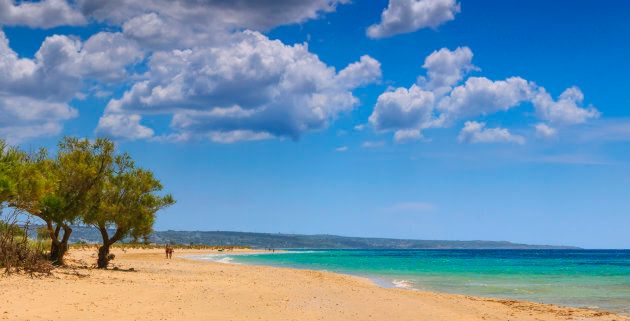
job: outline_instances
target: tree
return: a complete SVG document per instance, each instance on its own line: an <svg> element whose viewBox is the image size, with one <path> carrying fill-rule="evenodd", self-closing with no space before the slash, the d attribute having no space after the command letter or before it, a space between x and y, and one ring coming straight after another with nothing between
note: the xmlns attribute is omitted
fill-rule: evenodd
<svg viewBox="0 0 630 321"><path fill-rule="evenodd" d="M107 268L110 260L110 246L128 236L135 239L146 237L151 233L156 214L159 210L176 203L170 194L162 196L158 194L164 189L159 180L155 178L151 171L136 167L130 156L126 154L115 156L111 172L100 191L95 207L90 210L86 216L84 222L95 226L100 231L103 241L102 245L99 249L97 264L98 268Z"/></svg>
<svg viewBox="0 0 630 321"><path fill-rule="evenodd" d="M81 221L86 212L91 208L109 173L113 160L114 146L112 142L106 139L98 139L92 142L86 139L81 139L66 137L59 143L56 157L52 159L48 157L45 150L29 157L20 173L18 181L18 197L14 203L15 207L19 208L43 220L51 241L50 260L57 265L64 265L64 256L68 248L68 243L72 230L71 225Z"/></svg>
<svg viewBox="0 0 630 321"><path fill-rule="evenodd" d="M15 172L22 156L18 150L7 145L5 141L0 140L0 210L2 209L2 205L10 200L15 191Z"/></svg>

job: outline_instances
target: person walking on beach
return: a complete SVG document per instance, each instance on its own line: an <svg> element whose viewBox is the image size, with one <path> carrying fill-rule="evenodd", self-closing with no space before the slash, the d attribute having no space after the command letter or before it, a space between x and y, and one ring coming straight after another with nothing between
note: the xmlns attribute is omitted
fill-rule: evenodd
<svg viewBox="0 0 630 321"><path fill-rule="evenodd" d="M170 245L167 244L165 249L166 257L167 259L171 259L172 257L173 250Z"/></svg>

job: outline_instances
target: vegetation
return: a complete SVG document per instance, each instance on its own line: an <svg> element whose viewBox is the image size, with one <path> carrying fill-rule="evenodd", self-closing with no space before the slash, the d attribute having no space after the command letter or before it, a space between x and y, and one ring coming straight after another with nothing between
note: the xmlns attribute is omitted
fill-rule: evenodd
<svg viewBox="0 0 630 321"><path fill-rule="evenodd" d="M168 244L191 245L189 244L212 246L221 248L238 247L287 249L578 249L571 246L561 246L522 244L502 241L485 241L481 240L473 241L429 240L381 238L352 237L329 235L313 235L220 231L155 231L148 237L151 244ZM79 242L94 243L100 242L101 238L99 231L93 227L85 226L74 226L71 239L73 243ZM133 242L133 237L127 237L122 242ZM115 233L111 229L109 233Z"/></svg>
<svg viewBox="0 0 630 321"><path fill-rule="evenodd" d="M7 215L0 214L3 218L0 221L0 268L3 268L5 274L22 271L28 273L32 276L42 274L50 274L53 266L45 257L43 242L30 240L27 235L28 227L23 228L16 225L16 216L14 212Z"/></svg>
<svg viewBox="0 0 630 321"><path fill-rule="evenodd" d="M162 185L154 176L152 172L145 169L137 168L129 155L116 153L114 143L107 139L100 138L93 141L67 137L58 144L58 150L55 157L50 157L45 149L28 154L11 147L0 140L0 208L9 207L15 211L41 220L44 226L37 230L38 238L47 238L51 241L47 257L54 265L64 265L64 258L75 225L89 225L97 227L101 232L103 243L99 251L98 267L106 268L110 259L109 250L111 245L129 235L135 238L145 237L151 233L157 211L174 203L173 197L169 195L161 196ZM0 226L6 226L0 232L2 236L15 240L17 226L16 222L8 223L6 218ZM22 244L28 244L28 233L22 233ZM112 228L116 231L110 238L107 232Z"/></svg>
<svg viewBox="0 0 630 321"><path fill-rule="evenodd" d="M161 196L157 194L163 187L150 171L135 167L134 163L127 154L116 156L111 171L97 196L98 200L93 208L84 219L85 223L94 225L100 232L102 239L102 245L99 249L97 267L106 268L111 257L109 252L111 245L130 235L135 239L147 237L151 234L156 212L163 208L173 204L174 200L171 195ZM113 236L108 234L111 227L114 231Z"/></svg>

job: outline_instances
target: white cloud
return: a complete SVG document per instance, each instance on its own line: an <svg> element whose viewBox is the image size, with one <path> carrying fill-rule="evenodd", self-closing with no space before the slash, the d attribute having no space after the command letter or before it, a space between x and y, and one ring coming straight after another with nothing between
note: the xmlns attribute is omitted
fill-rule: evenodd
<svg viewBox="0 0 630 321"><path fill-rule="evenodd" d="M407 129L405 130L399 130L395 131L394 137L395 141L400 143L409 141L418 140L422 138L422 135L419 129Z"/></svg>
<svg viewBox="0 0 630 321"><path fill-rule="evenodd" d="M41 115L65 108L67 115L49 119L60 127L63 120L76 116L76 111L68 105L72 99L84 100L90 95L104 98L125 80L137 81L120 97L111 100L96 130L118 137L178 140L200 138L227 143L235 141L289 137L297 140L304 132L324 128L340 114L354 108L359 102L351 91L360 86L379 81L381 76L380 63L367 55L338 72L309 51L306 44L289 46L248 29L269 30L279 25L304 22L332 11L349 0L287 0L269 1L247 0L226 1L220 0L79 0L75 1L43 0L39 2L0 0L0 25L24 25L32 27L47 27L84 24L89 21L106 24L122 32L99 32L83 42L78 37L55 35L46 38L33 59L20 58L9 46L5 34L0 32L0 98L7 113L0 115L0 122L7 120L9 114L25 115L37 112ZM152 129L139 123L146 114L167 114L173 116L171 125L174 131L156 137ZM145 54L150 57L145 74L129 77L131 66L144 61ZM27 107L16 109L12 102L29 99L40 108ZM32 116L26 125L40 124Z"/></svg>
<svg viewBox="0 0 630 321"><path fill-rule="evenodd" d="M567 89L560 95L558 100L554 101L544 88L540 88L537 94L533 97L532 101L540 118L551 122L567 124L577 124L586 122L588 119L597 118L601 115L592 105L587 108L581 107L584 97L580 89L576 87L572 87Z"/></svg>
<svg viewBox="0 0 630 321"><path fill-rule="evenodd" d="M419 129L432 119L432 115L433 107L435 103L435 96L432 92L423 90L418 85L412 85L410 89L402 88L398 88L393 91L389 91L382 94L378 97L373 113L369 118L369 122L379 131L406 129Z"/></svg>
<svg viewBox="0 0 630 321"><path fill-rule="evenodd" d="M250 28L265 30L284 24L298 23L317 18L320 14L334 11L337 5L350 2L346 0L305 0L301 1L287 0L262 1L258 0L236 0L232 1L214 0L198 1L194 0L78 0L78 5L84 14L97 20L117 24L121 24L132 18L149 12L153 12L192 24L201 23L211 24L218 22L225 24L233 28Z"/></svg>
<svg viewBox="0 0 630 321"><path fill-rule="evenodd" d="M143 139L153 137L154 131L147 127L140 124L141 116L132 114L131 115L123 114L107 114L100 118L98 123L97 130L98 133L106 134L110 136L134 140L135 139Z"/></svg>
<svg viewBox="0 0 630 321"><path fill-rule="evenodd" d="M557 134L557 130L554 128L549 126L549 125L543 123L539 123L534 125L535 130L537 134L541 137L548 138L555 137Z"/></svg>
<svg viewBox="0 0 630 321"><path fill-rule="evenodd" d="M337 147L335 150L338 152L345 152L349 149L348 148L347 146L339 146L341 147Z"/></svg>
<svg viewBox="0 0 630 321"><path fill-rule="evenodd" d="M458 142L477 143L508 143L525 144L525 138L521 136L511 134L508 129L502 128L486 128L486 123L471 121L467 121L465 124L458 137Z"/></svg>
<svg viewBox="0 0 630 321"><path fill-rule="evenodd" d="M37 52L34 59L21 58L9 47L9 42L4 33L0 30L0 112L0 123L15 132L24 131L23 134L8 134L6 128L2 132L3 137L14 136L15 140L35 137L38 131L43 135L50 135L61 130L63 121L76 117L78 111L68 105L71 100L82 95L81 91L84 80L95 79L102 81L108 81L123 77L125 73L125 65L141 58L142 54L138 49L127 43L120 34L108 33L98 33L85 42L65 36L54 35L46 38Z"/></svg>
<svg viewBox="0 0 630 321"><path fill-rule="evenodd" d="M265 140L273 138L271 134L264 132L257 132L249 130L233 130L231 131L212 131L208 133L208 138L215 142L227 144L236 142L241 141L248 141Z"/></svg>
<svg viewBox="0 0 630 321"><path fill-rule="evenodd" d="M186 133L185 137L207 137L211 133L239 133L225 140L218 135L210 135L210 139L225 142L275 137L286 137L297 139L306 131L323 128L338 115L355 107L358 101L352 94L351 89L380 79L380 64L368 56L362 56L359 62L351 64L339 72L321 62L318 57L308 51L308 46L300 44L289 46L253 31L247 31L234 35L226 45L155 53L148 64L147 79L137 83L120 98L111 100L108 105L106 115L116 113L147 114L173 114L172 128L179 133Z"/></svg>
<svg viewBox="0 0 630 321"><path fill-rule="evenodd" d="M336 81L341 86L348 88L354 88L377 82L381 77L381 63L367 55L362 55L359 62L352 63L338 73Z"/></svg>
<svg viewBox="0 0 630 321"><path fill-rule="evenodd" d="M427 88L440 93L448 92L453 85L461 81L467 73L479 69L472 64L473 52L467 47L459 47L452 51L446 48L435 51L425 58L423 66L427 71L428 80L421 76L419 79L420 84L425 84Z"/></svg>
<svg viewBox="0 0 630 321"><path fill-rule="evenodd" d="M150 12L132 18L122 24L122 28L124 35L128 38L136 41L145 48L152 50L184 49L209 44L217 44L229 38L230 33L225 30L220 26L210 23L203 24L201 23L197 24L191 23L185 20L181 21L167 16L162 16L154 12Z"/></svg>
<svg viewBox="0 0 630 321"><path fill-rule="evenodd" d="M23 125L18 125L0 126L0 137L4 138L9 144L14 145L21 143L27 140L39 137L53 136L61 133L62 127L59 123L53 122L43 122L43 123Z"/></svg>
<svg viewBox="0 0 630 321"><path fill-rule="evenodd" d="M86 23L86 20L82 14L67 2L63 0L20 1L16 3L12 0L0 0L0 26L4 25L15 26L26 26L34 28L48 28L66 25L82 25Z"/></svg>
<svg viewBox="0 0 630 321"><path fill-rule="evenodd" d="M424 28L434 28L446 22L453 20L456 14L460 12L460 4L455 0L390 0L388 6L382 13L380 23L370 26L367 31L367 35L372 38L380 38L389 37L398 34L412 32Z"/></svg>
<svg viewBox="0 0 630 321"><path fill-rule="evenodd" d="M0 85L4 93L42 98L49 100L68 101L76 95L85 79L98 79L104 81L124 78L126 66L135 62L142 58L142 52L118 33L99 33L91 37L84 43L79 40L65 36L55 35L46 38L35 55L35 59L20 58L9 46L9 42L4 33L0 30Z"/></svg>
<svg viewBox="0 0 630 321"><path fill-rule="evenodd" d="M533 105L540 120L563 124L577 124L599 116L599 112L592 106L585 108L581 107L583 96L581 91L574 87L567 89L557 100L553 100L543 87L520 77L510 77L503 80L492 80L485 77L465 77L468 72L479 69L472 64L472 51L464 46L452 51L444 48L433 52L426 58L423 66L427 71L426 77L422 76L409 89L402 87L387 90L379 96L369 120L377 131L394 131L394 140L399 141L410 137L422 138L422 130L428 128L445 128L473 118L483 117L510 110L526 103ZM487 135L500 136L508 131L499 128L490 130Z"/></svg>
<svg viewBox="0 0 630 321"><path fill-rule="evenodd" d="M512 77L505 80L493 81L484 77L469 77L464 84L456 87L438 103L438 109L441 113L441 120L448 122L468 117L475 117L481 115L488 115L501 111L505 111L519 105L530 97L535 85L519 77Z"/></svg>
<svg viewBox="0 0 630 321"><path fill-rule="evenodd" d="M218 45L228 36L235 31L249 29L266 31L280 25L299 23L319 17L322 13L333 12L338 4L348 3L348 0L305 0L301 1L287 0L266 1L252 0L237 0L233 1L215 0L200 1L194 0L79 0L78 4L84 14L94 20L121 26L125 35L140 42L147 48L160 49L184 49L199 46Z"/></svg>
<svg viewBox="0 0 630 321"><path fill-rule="evenodd" d="M28 139L40 136L47 136L58 134L62 128L61 122L76 117L78 113L75 109L64 103L50 102L24 97L17 97L7 96L0 94L0 137L4 138L14 145Z"/></svg>

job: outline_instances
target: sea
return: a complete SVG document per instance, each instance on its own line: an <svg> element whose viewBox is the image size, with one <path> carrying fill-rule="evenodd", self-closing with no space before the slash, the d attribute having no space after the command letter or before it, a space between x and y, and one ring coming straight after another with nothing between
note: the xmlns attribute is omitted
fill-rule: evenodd
<svg viewBox="0 0 630 321"><path fill-rule="evenodd" d="M289 250L281 252L242 255L226 254L196 256L192 258L235 264L264 265L305 269L322 270L366 277L371 279L380 286L433 291L498 298L505 298L603 310L630 316L630 250Z"/></svg>

